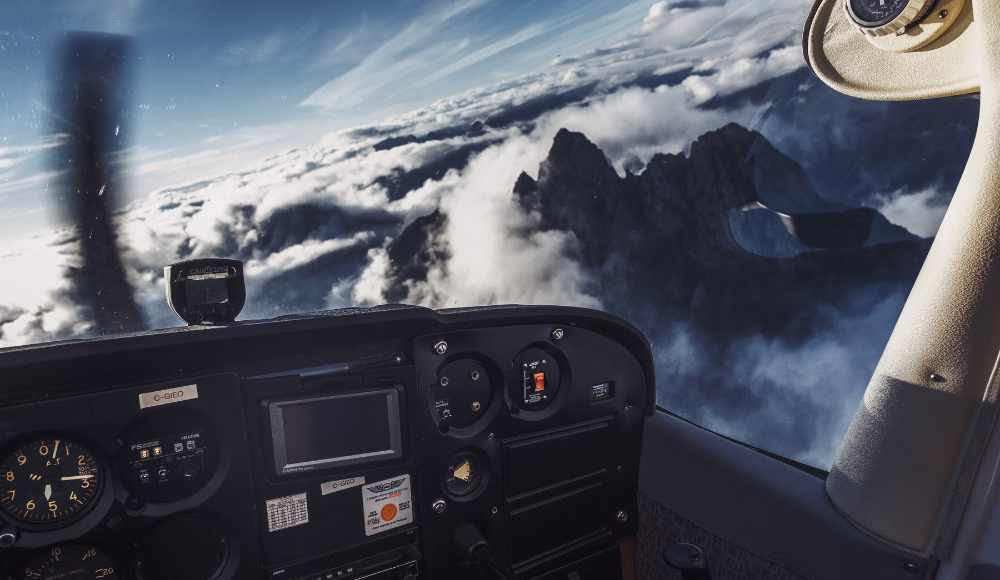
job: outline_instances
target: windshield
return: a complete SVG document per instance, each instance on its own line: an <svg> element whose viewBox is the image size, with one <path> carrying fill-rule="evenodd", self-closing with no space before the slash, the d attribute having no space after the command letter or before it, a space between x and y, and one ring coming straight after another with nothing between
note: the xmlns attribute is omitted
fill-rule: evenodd
<svg viewBox="0 0 1000 580"><path fill-rule="evenodd" d="M811 3L794 0L697 0L621 2L408 1L350 2L11 2L3 0L0 28L0 267L0 347L181 325L164 300L163 266L207 256L243 260L248 291L241 320L344 307L402 303L444 308L510 303L573 305L607 310L635 324L650 340L657 361L658 405L723 434L828 469L937 230L972 145L979 101L955 99L908 103L869 103L841 95L819 82L806 67L799 38ZM83 187L110 209L110 252L90 252L73 200ZM112 168L80 187L82 120L95 118ZM111 254L123 278L124 294L95 298L91 265ZM93 115L80 113L79 71L89 52L106 55L86 78L101 78ZM119 311L131 313L128 325L112 321Z"/></svg>

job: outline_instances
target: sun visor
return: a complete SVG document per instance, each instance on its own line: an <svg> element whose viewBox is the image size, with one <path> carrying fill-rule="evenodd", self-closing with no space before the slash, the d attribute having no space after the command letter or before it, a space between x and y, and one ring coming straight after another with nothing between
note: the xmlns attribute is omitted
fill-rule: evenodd
<svg viewBox="0 0 1000 580"><path fill-rule="evenodd" d="M924 0L909 0L910 5L922 11L909 22L904 18L873 21L869 27L861 26L851 9L861 14L867 4L878 0L818 0L812 9L804 29L803 46L807 62L816 75L835 90L855 97L873 100L918 100L980 92L979 61L975 45L976 27L973 16L973 0L926 0L926 6L919 6Z"/></svg>

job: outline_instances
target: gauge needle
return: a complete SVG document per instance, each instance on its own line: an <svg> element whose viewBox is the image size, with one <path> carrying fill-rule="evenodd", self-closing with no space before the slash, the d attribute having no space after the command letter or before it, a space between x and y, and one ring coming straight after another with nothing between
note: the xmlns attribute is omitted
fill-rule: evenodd
<svg viewBox="0 0 1000 580"><path fill-rule="evenodd" d="M50 499L52 492L51 485L47 484L44 491L45 499L48 500Z"/></svg>
<svg viewBox="0 0 1000 580"><path fill-rule="evenodd" d="M88 479L94 477L93 475L81 475L79 476L74 476L64 477L60 478L61 481L76 480Z"/></svg>

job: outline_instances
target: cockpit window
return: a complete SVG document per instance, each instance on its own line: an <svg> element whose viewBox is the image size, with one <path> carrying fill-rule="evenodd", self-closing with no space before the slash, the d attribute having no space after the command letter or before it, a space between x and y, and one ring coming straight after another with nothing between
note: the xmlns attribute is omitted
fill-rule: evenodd
<svg viewBox="0 0 1000 580"><path fill-rule="evenodd" d="M873 103L842 96L815 79L803 59L799 37L811 3L794 0L687 0L652 2L386 2L200 3L1 2L0 45L0 268L0 347L180 325L164 300L163 267L182 260L215 257L243 260L248 293L242 320L386 302L446 308L508 303L568 305L602 309L627 319L649 337L657 364L658 404L723 434L821 468L829 467L940 223L969 153L978 117L978 100L961 98L905 103ZM104 252L89 249L96 222L81 223L78 195L109 215ZM106 251L116 256L128 296L96 298L108 271ZM84 84L98 95L90 109L80 104Z"/></svg>

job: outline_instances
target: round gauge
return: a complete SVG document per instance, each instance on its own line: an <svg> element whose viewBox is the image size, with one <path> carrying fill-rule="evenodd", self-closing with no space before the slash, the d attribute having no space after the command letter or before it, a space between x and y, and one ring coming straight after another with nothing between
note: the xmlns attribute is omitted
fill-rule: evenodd
<svg viewBox="0 0 1000 580"><path fill-rule="evenodd" d="M43 580L57 579L64 580L116 580L120 577L116 566L113 560L95 548L84 546L62 546L53 548L35 557L21 572L20 579Z"/></svg>
<svg viewBox="0 0 1000 580"><path fill-rule="evenodd" d="M101 483L99 466L93 454L83 446L71 440L53 438L35 441L19 448L0 462L0 510L14 520L31 524L52 524L64 522L84 512L96 498Z"/></svg>
<svg viewBox="0 0 1000 580"><path fill-rule="evenodd" d="M847 0L847 6L853 19L859 24L870 27L879 26L890 22L902 13L912 0Z"/></svg>
<svg viewBox="0 0 1000 580"><path fill-rule="evenodd" d="M469 495L479 486L483 476L483 468L481 460L474 453L461 453L452 458L447 465L444 476L444 485L447 491L454 496L459 497Z"/></svg>
<svg viewBox="0 0 1000 580"><path fill-rule="evenodd" d="M849 16L859 31L870 36L882 36L893 33L898 33L902 30L920 20L934 4L935 0L845 0L845 6Z"/></svg>

